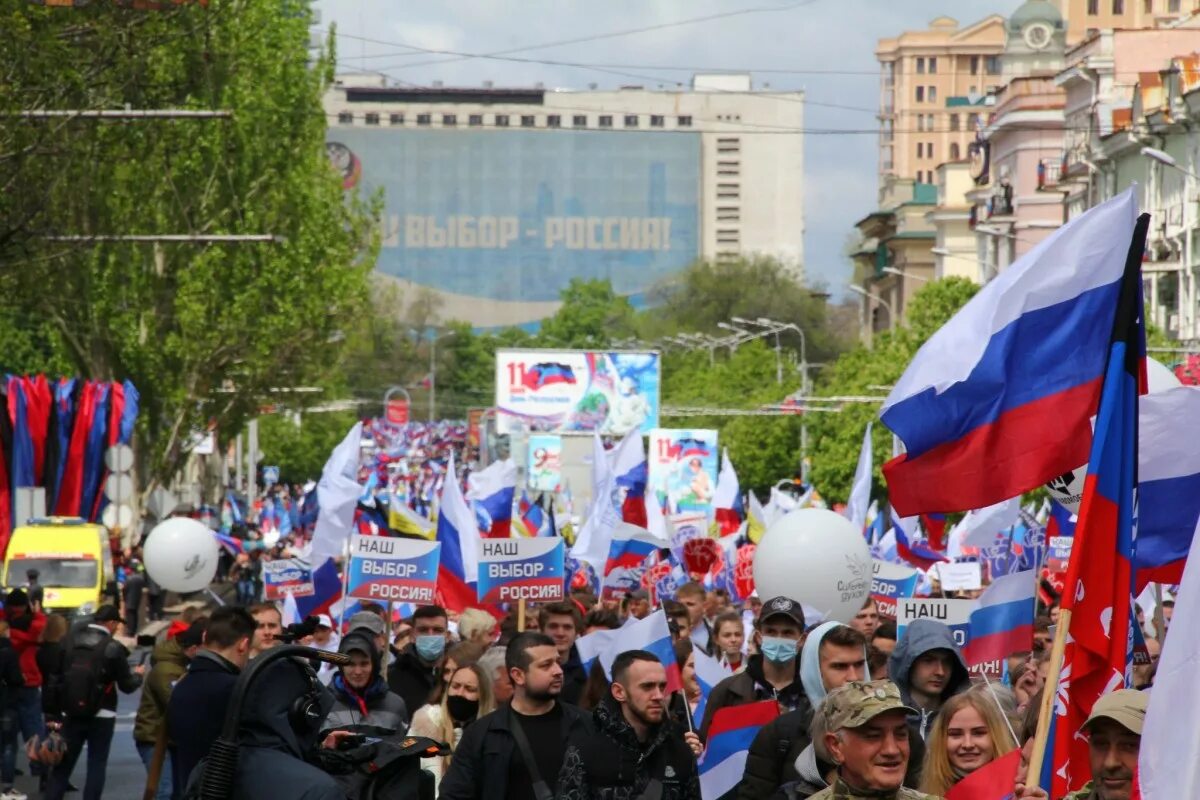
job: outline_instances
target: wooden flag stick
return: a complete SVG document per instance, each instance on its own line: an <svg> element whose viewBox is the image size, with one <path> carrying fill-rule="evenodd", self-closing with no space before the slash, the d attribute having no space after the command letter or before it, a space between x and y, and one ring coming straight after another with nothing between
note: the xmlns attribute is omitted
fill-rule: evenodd
<svg viewBox="0 0 1200 800"><path fill-rule="evenodd" d="M1045 751L1048 739L1063 663L1067 638L1072 614L1071 610L1060 610L1059 618L1052 647L1049 670L1044 686L1033 749L1030 755L1029 765L1026 777L1026 785L1039 786ZM1067 735L1065 731L1059 735Z"/></svg>
<svg viewBox="0 0 1200 800"><path fill-rule="evenodd" d="M522 597L518 602L518 613L517 620L518 634L525 632L526 608L526 600Z"/></svg>

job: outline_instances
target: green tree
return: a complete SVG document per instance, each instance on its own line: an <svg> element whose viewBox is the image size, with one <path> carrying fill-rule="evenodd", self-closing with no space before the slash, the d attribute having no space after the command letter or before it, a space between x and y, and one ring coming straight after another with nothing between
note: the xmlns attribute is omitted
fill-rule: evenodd
<svg viewBox="0 0 1200 800"><path fill-rule="evenodd" d="M903 373L921 345L978 292L978 286L964 278L946 278L926 285L915 294L907 310L908 322L895 331L875 335L872 346L860 345L845 353L824 372L816 394L827 397L882 397ZM808 422L812 454L812 480L828 501L844 502L848 497L867 423L874 421L872 440L874 461L875 495L885 492L880 466L892 456L892 435L878 419L879 403L846 401L837 413L813 413Z"/></svg>
<svg viewBox="0 0 1200 800"><path fill-rule="evenodd" d="M356 422L357 415L353 411L337 412L304 413L294 417L289 414L273 414L260 417L259 434L263 463L279 466L281 481L285 483L303 483L309 479L319 479L323 467L333 449L340 443Z"/></svg>
<svg viewBox="0 0 1200 800"><path fill-rule="evenodd" d="M274 396L273 387L319 384L330 376L343 333L364 308L366 275L375 259L371 209L354 196L347 200L325 154L322 95L332 76L334 53L309 53L310 4L298 1L211 0L206 6L188 2L161 12L124 12L102 3L69 10L11 3L3 13L6 46L0 49L0 109L176 109L229 111L222 119L142 120L115 124L90 118L35 120L12 118L0 129L0 179L7 199L0 207L0 320L23 308L54 332L42 366L56 368L55 355L62 352L75 373L95 379L133 379L143 398L137 440L146 491L175 474L184 462L188 434L215 422L224 439ZM115 234L272 235L271 242L152 243L112 240ZM68 242L49 240L46 234L97 237Z"/></svg>
<svg viewBox="0 0 1200 800"><path fill-rule="evenodd" d="M560 295L562 305L554 315L542 321L537 338L538 345L544 347L575 348L605 348L615 339L633 335L634 310L628 299L615 293L610 282L606 280L588 280L573 278Z"/></svg>

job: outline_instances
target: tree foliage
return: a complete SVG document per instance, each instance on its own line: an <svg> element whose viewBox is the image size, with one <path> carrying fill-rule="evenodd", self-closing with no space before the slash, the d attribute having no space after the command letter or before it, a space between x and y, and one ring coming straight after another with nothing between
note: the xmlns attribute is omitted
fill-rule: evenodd
<svg viewBox="0 0 1200 800"><path fill-rule="evenodd" d="M883 397L900 377L921 345L959 310L979 290L977 285L963 278L951 277L927 284L916 293L908 307L908 322L893 332L877 334L870 346L860 344L842 355L823 375L816 394L827 397ZM880 467L892 454L892 435L878 419L879 402L845 402L837 413L814 413L808 422L812 444L812 481L829 501L844 502L848 496L867 424L874 421L872 440L875 471L875 495L885 493Z"/></svg>
<svg viewBox="0 0 1200 800"><path fill-rule="evenodd" d="M259 431L263 463L278 466L282 483L301 483L318 476L334 448L339 444L356 421L356 416L352 411L303 414L296 417L278 414L265 416L261 419Z"/></svg>
<svg viewBox="0 0 1200 800"><path fill-rule="evenodd" d="M374 261L370 208L354 197L348 203L325 155L322 94L332 76L333 50L310 56L308 3L213 0L205 6L188 2L160 12L127 12L103 3L68 10L10 3L2 14L7 43L0 51L0 111L27 109L176 109L230 111L231 118L107 122L91 118L11 119L0 130L0 293L0 326L24 312L35 320L21 351L25 369L70 370L91 379L132 379L142 394L142 410L136 443L148 488L181 468L189 434L214 422L225 438L274 395L272 388L312 384L327 379L342 333L364 307L366 275ZM130 234L272 234L274 241L247 243L145 243L103 238ZM56 242L50 236L102 237Z"/></svg>

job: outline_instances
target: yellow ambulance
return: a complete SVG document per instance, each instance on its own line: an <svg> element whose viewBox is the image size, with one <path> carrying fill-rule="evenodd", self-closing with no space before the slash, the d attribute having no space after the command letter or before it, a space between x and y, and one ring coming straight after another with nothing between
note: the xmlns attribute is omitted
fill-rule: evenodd
<svg viewBox="0 0 1200 800"><path fill-rule="evenodd" d="M114 574L112 556L107 530L104 526L69 517L51 517L44 519L34 519L14 530L9 541L4 561L4 586L8 589L23 587L27 582L27 572L32 569L39 572L38 584L44 589L44 610L69 616L93 614L103 601L103 591Z"/></svg>

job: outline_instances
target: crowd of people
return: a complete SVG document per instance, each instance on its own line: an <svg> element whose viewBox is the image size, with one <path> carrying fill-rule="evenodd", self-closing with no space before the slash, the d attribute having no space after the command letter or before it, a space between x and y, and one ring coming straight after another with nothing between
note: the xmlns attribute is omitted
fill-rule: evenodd
<svg viewBox="0 0 1200 800"><path fill-rule="evenodd" d="M576 591L569 600L530 608L520 629L516 612L501 621L481 609L452 613L436 606L420 606L408 618L388 620L385 607L367 602L340 627L326 614L308 619L297 641L349 657L343 666L303 667L321 688L320 717L305 728L285 712L278 720L256 699L256 723L244 726L238 797L282 751L312 770L280 774L271 786L282 794L324 799L348 797L345 784L320 766L324 756L343 749L347 732L427 738L439 746L419 761L445 800L640 798L700 798L699 768L714 715L724 708L770 699L779 704L780 715L757 731L736 798L941 798L963 779L997 759L1021 749L1016 799L1043 800L1045 791L1024 783L1049 648L1045 618L1028 650L1010 657L1007 683L970 674L950 629L937 621L916 620L897 638L895 622L881 618L872 600L850 624L807 621L801 604L783 596L734 608L725 594L690 582L662 604L672 633L676 664L664 664L650 651L632 650L616 654L607 673L598 659L585 665L576 642L582 635L619 628L656 611L638 590L617 603ZM61 726L62 760L46 766L45 796L59 798L85 744L88 751L85 799L101 797L117 691L133 691L143 680L112 635L123 622L115 607L101 607L93 622L70 631L60 647L46 640L52 624L17 590L9 595L0 629L0 675L15 722L22 697L41 696L27 732L18 721L4 728L3 781L9 786L18 732L43 737L42 716ZM224 606L203 617L190 612L154 650L133 735L150 773L156 748L166 751L155 798L180 798L218 738L237 677L253 659L280 644L287 634L275 603ZM1088 722L1094 782L1079 798L1129 800L1147 694L1125 689L1106 696ZM704 692L696 676L696 655L719 661L727 676ZM679 667L684 690L668 693L667 667ZM96 679L96 697L80 697L83 674ZM271 677L271 687L288 684L283 675Z"/></svg>

